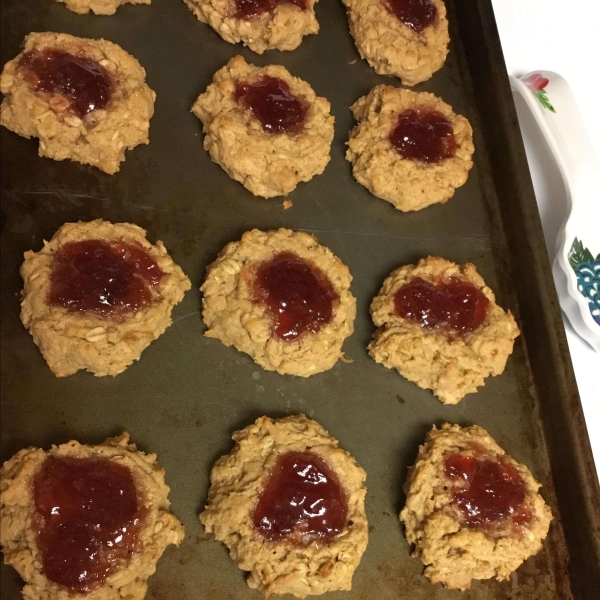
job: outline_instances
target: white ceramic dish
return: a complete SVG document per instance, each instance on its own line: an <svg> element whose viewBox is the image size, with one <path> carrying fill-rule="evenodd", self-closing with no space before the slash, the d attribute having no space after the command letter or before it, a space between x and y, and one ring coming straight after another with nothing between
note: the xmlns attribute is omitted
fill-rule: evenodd
<svg viewBox="0 0 600 600"><path fill-rule="evenodd" d="M518 78L510 77L513 92L520 95L539 128L555 159L565 187L567 204L564 221L558 233L553 260L553 273L561 306L576 332L600 354L600 162L595 154L582 122L572 93L566 81L557 73L546 71L535 71Z"/></svg>

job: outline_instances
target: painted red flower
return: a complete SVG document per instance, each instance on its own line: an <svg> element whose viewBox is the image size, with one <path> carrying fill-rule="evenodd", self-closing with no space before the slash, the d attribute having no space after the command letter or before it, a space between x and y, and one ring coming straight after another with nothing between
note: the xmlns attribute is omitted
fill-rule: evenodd
<svg viewBox="0 0 600 600"><path fill-rule="evenodd" d="M529 88L535 92L539 90L543 89L549 84L549 80L538 73L534 73L523 79L523 80Z"/></svg>
<svg viewBox="0 0 600 600"><path fill-rule="evenodd" d="M549 82L547 78L542 76L540 73L533 73L522 79L522 80L530 89L544 108L554 113L557 112L549 99L545 89Z"/></svg>

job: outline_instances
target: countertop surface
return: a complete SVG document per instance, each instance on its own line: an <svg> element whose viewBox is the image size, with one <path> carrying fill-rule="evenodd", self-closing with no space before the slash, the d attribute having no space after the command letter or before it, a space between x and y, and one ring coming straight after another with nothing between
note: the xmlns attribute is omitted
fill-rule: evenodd
<svg viewBox="0 0 600 600"><path fill-rule="evenodd" d="M568 81L576 98L579 109L596 154L600 157L600 77L598 69L600 62L600 44L598 26L600 22L600 3L595 0L581 0L571 3L560 0L492 0L508 72L515 76L542 69L558 72ZM597 469L600 472L600 356L572 330L569 324L565 322L566 332ZM544 154L536 152L524 130L524 139L536 195L549 248L554 246L552 235L556 208L564 198L562 188L556 186L557 175L544 160Z"/></svg>

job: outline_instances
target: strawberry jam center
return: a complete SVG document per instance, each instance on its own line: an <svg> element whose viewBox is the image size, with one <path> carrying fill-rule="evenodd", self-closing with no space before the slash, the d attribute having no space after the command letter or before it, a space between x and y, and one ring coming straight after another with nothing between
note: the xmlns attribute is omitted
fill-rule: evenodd
<svg viewBox="0 0 600 600"><path fill-rule="evenodd" d="M394 15L403 23L419 34L427 27L434 23L437 13L437 7L429 0L387 0L388 4L388 10Z"/></svg>
<svg viewBox="0 0 600 600"><path fill-rule="evenodd" d="M302 10L307 10L307 0L235 0L236 8L235 17L239 19L247 19L255 17L265 13L274 11L277 6L287 4L295 5Z"/></svg>
<svg viewBox="0 0 600 600"><path fill-rule="evenodd" d="M291 252L281 252L258 267L254 281L254 301L264 305L273 322L272 334L282 340L294 340L307 332L316 333L334 317L334 303L338 300L338 296L326 274L315 266Z"/></svg>
<svg viewBox="0 0 600 600"><path fill-rule="evenodd" d="M82 55L74 55L58 49L45 49L25 53L20 60L19 65L27 72L26 79L34 90L50 94L60 94L69 104L69 109L81 119L88 113L105 107L110 102L112 85L110 75L101 65L92 58Z"/></svg>
<svg viewBox="0 0 600 600"><path fill-rule="evenodd" d="M489 303L488 298L477 288L468 282L453 278L443 281L433 282L417 277L402 286L394 295L395 312L398 316L417 323L427 329L444 329L459 334L465 334L478 328L485 319Z"/></svg>
<svg viewBox="0 0 600 600"><path fill-rule="evenodd" d="M454 156L456 151L456 141L451 124L442 114L437 111L425 109L409 109L400 114L396 124L389 136L390 143L403 158L421 161L427 163L438 163L445 159Z"/></svg>
<svg viewBox="0 0 600 600"><path fill-rule="evenodd" d="M296 543L308 543L313 540L328 542L334 539L346 526L348 509L346 496L335 474L321 458L310 452L290 452L281 456L270 474L252 516L254 525L262 536L271 541L285 540Z"/></svg>
<svg viewBox="0 0 600 600"><path fill-rule="evenodd" d="M306 115L306 108L302 102L292 94L288 84L281 79L268 76L264 76L263 78L253 83L241 82L237 84L234 96L236 101L249 109L262 125L264 131L271 134L282 133L296 133L302 128Z"/></svg>
<svg viewBox="0 0 600 600"><path fill-rule="evenodd" d="M124 318L148 304L158 296L157 286L163 273L157 263L139 244L120 241L111 241L96 239L65 243L61 246L55 255L52 266L50 291L48 299L49 304L63 307L73 312L91 313L104 318Z"/></svg>
<svg viewBox="0 0 600 600"><path fill-rule="evenodd" d="M460 511L463 520L469 527L493 529L508 521L515 525L526 526L531 519L531 515L524 505L526 498L525 484L518 471L508 462L455 454L450 454L445 457L445 476L458 484L450 493L453 501Z"/></svg>
<svg viewBox="0 0 600 600"><path fill-rule="evenodd" d="M44 573L49 580L67 588L70 593L85 593L99 586L139 548L139 534L142 518L132 474L128 468L104 458L48 458L34 479L33 489L36 514L34 520L38 544L42 559Z"/></svg>

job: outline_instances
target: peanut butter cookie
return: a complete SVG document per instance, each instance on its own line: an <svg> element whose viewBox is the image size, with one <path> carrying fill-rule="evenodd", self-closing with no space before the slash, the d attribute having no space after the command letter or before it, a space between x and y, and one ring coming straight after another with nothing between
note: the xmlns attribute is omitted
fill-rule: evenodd
<svg viewBox="0 0 600 600"><path fill-rule="evenodd" d="M444 404L456 404L467 394L475 392L488 376L502 374L519 330L512 315L497 305L492 290L487 286L472 264L458 265L439 257L429 257L421 260L417 265L407 265L392 272L371 304L371 314L377 329L368 347L369 353L376 362L397 370L400 374L424 389L430 389Z"/></svg>
<svg viewBox="0 0 600 600"><path fill-rule="evenodd" d="M301 415L275 420L262 416L254 424L232 434L236 444L231 453L220 458L212 468L208 504L199 517L207 530L228 547L232 558L242 570L251 572L247 580L249 587L260 590L267 598L270 594L291 594L299 598L337 590L350 590L353 574L359 563L368 541L368 526L364 506L366 492L364 471L348 453L338 447L338 443L321 425Z"/></svg>
<svg viewBox="0 0 600 600"><path fill-rule="evenodd" d="M357 302L349 290L352 278L347 267L328 249L318 244L314 237L306 233L280 229L268 232L253 230L245 233L240 241L228 244L207 270L207 276L201 288L203 295L203 319L208 328L205 334L250 355L262 368L280 373L307 377L332 368L343 355L341 348L344 341L353 331Z"/></svg>
<svg viewBox="0 0 600 600"><path fill-rule="evenodd" d="M212 84L198 97L191 111L203 122L205 135L204 146L213 160L223 168L230 177L241 183L253 194L267 198L288 194L301 182L306 181L323 172L329 161L334 119L330 114L330 104L325 98L317 97L309 84L291 75L284 67L273 65L258 67L246 63L242 56L237 56L215 74Z"/></svg>
<svg viewBox="0 0 600 600"><path fill-rule="evenodd" d="M399 77L404 85L411 86L427 80L443 66L448 52L449 37L445 3L441 0L343 0L348 12L350 30L360 55L364 59L381 75L393 75Z"/></svg>
<svg viewBox="0 0 600 600"><path fill-rule="evenodd" d="M14 567L26 583L22 592L24 600L72 600L86 598L90 600L143 600L146 594L148 578L155 572L157 562L169 544L179 545L184 536L184 528L169 509L169 487L165 484L164 471L156 462L156 455L143 453L129 442L129 434L125 433L96 446L83 445L74 440L46 451L32 447L23 449L4 464L0 472L0 537L5 563Z"/></svg>
<svg viewBox="0 0 600 600"><path fill-rule="evenodd" d="M60 161L67 159L94 166L109 174L116 174L125 158L125 151L148 142L149 121L153 114L155 94L145 83L145 72L137 60L115 44L104 40L85 39L58 33L31 33L25 39L23 52L6 64L0 78L0 88L5 97L0 108L0 124L26 138L39 137L39 155Z"/></svg>
<svg viewBox="0 0 600 600"><path fill-rule="evenodd" d="M423 92L419 93L383 85L378 85L352 105L351 110L358 124L350 133L346 158L352 165L355 179L377 197L390 202L397 210L408 211L419 210L436 203L444 203L454 195L456 188L464 184L473 165L472 156L474 151L472 129L467 119L454 113L451 107L432 94Z"/></svg>
<svg viewBox="0 0 600 600"><path fill-rule="evenodd" d="M65 3L67 8L73 12L80 14L86 14L90 11L97 15L113 15L119 6L129 3L134 4L150 4L152 0L56 0L59 2Z"/></svg>
<svg viewBox="0 0 600 600"><path fill-rule="evenodd" d="M406 538L414 547L413 556L419 557L425 565L425 574L432 583L442 583L446 588L464 590L469 588L473 579L488 579L507 580L523 561L540 551L552 518L551 512L538 492L540 486L526 466L518 463L505 453L483 428L476 426L462 428L457 425L444 424L440 430L433 427L419 451L415 464L411 467L405 484L406 504L399 516L406 528Z"/></svg>
<svg viewBox="0 0 600 600"><path fill-rule="evenodd" d="M315 34L320 30L314 11L314 6L318 0L184 0L186 4L200 21L208 24L226 41L233 44L241 42L255 52L261 54L266 50L273 49L288 51L297 49L305 35Z"/></svg>
<svg viewBox="0 0 600 600"><path fill-rule="evenodd" d="M160 241L153 245L148 242L145 231L138 226L126 223L118 224L98 220L86 223L80 222L64 224L39 252L27 251L20 273L24 281L21 306L21 320L32 335L53 373L61 378L84 368L98 376L117 375L139 358L143 350L171 324L171 311L191 286L190 281L173 261Z"/></svg>

